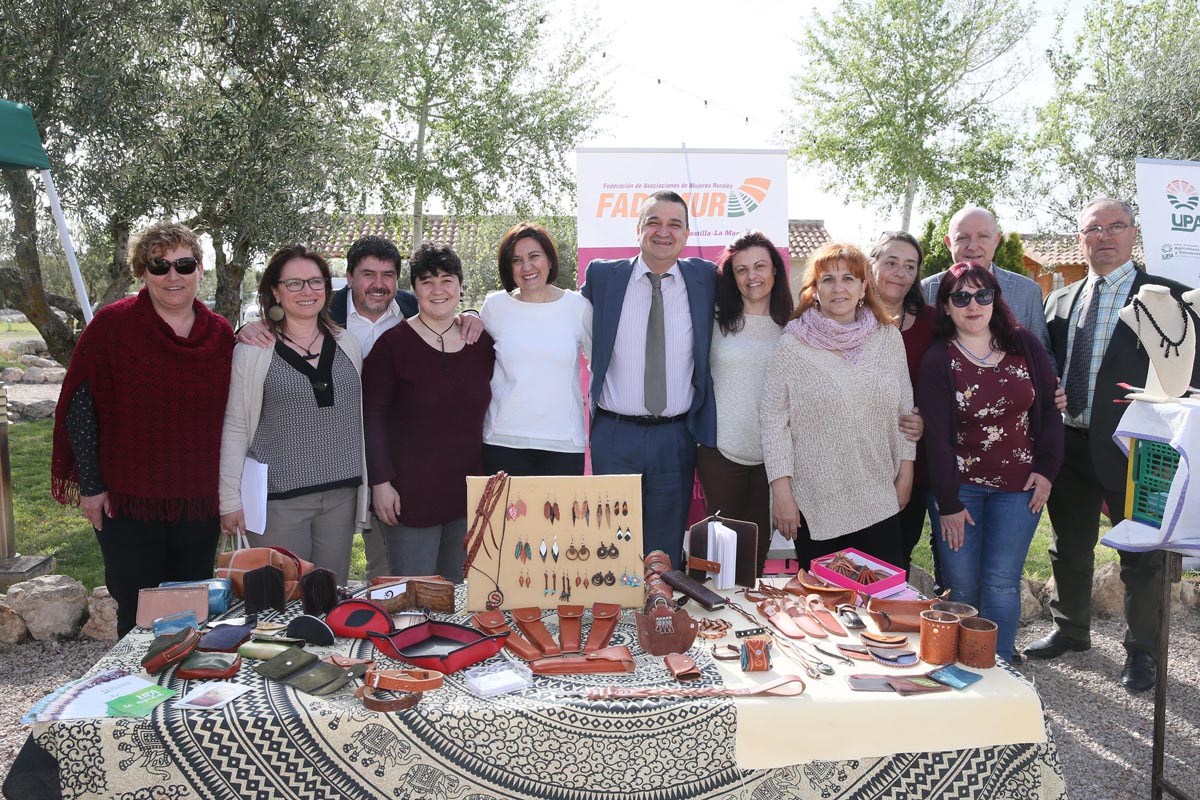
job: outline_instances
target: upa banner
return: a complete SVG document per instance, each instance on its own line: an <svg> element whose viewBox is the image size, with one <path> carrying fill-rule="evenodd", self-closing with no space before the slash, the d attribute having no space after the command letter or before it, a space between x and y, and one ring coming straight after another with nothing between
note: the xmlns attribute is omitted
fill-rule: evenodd
<svg viewBox="0 0 1200 800"><path fill-rule="evenodd" d="M1200 286L1200 189L1200 162L1150 159L1136 159L1136 179L1141 232L1148 271L1193 287Z"/></svg>
<svg viewBox="0 0 1200 800"><path fill-rule="evenodd" d="M655 191L670 190L682 195L689 208L690 235L682 256L715 260L728 242L750 229L761 230L778 246L787 264L788 225L787 206L787 150L647 149L582 148L577 150L578 224L579 282L583 283L586 264L596 258L626 258L638 255L637 227L639 212L647 197Z"/></svg>

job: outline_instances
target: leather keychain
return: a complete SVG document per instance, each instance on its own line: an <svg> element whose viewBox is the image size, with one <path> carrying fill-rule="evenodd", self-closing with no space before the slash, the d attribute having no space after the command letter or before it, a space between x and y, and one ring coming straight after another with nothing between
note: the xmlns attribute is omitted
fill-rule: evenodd
<svg viewBox="0 0 1200 800"><path fill-rule="evenodd" d="M559 642L562 653L582 653L581 625L582 617L585 609L584 605L558 605L557 610L559 621Z"/></svg>
<svg viewBox="0 0 1200 800"><path fill-rule="evenodd" d="M363 700L363 705L371 711L392 712L414 707L421 701L423 692L440 688L443 684L444 676L439 672L432 670L419 670L398 669L394 670L368 670L363 677L363 685L355 689L355 696ZM376 689L407 693L390 700L385 700L374 697Z"/></svg>
<svg viewBox="0 0 1200 800"><path fill-rule="evenodd" d="M510 629L504 616L504 612L499 610L477 612L472 616L471 621L473 626L491 635L505 633L509 634L505 642L505 647L524 660L531 661L542 657L541 651L519 634Z"/></svg>
<svg viewBox="0 0 1200 800"><path fill-rule="evenodd" d="M621 608L619 604L595 602L592 606L592 622L584 652L586 654L597 652L606 648L609 644L618 624L621 613Z"/></svg>
<svg viewBox="0 0 1200 800"><path fill-rule="evenodd" d="M554 641L542 620L542 612L540 608L534 607L527 607L512 610L514 620L519 630L546 656L561 656L562 650Z"/></svg>

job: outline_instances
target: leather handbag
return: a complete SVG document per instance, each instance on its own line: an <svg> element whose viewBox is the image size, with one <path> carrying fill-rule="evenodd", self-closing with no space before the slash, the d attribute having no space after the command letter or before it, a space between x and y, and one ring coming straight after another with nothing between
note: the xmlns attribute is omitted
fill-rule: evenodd
<svg viewBox="0 0 1200 800"><path fill-rule="evenodd" d="M672 653L684 653L692 646L698 633L698 624L685 610L673 608L663 600L647 613L633 612L637 633L638 641L643 650L653 655L662 656Z"/></svg>
<svg viewBox="0 0 1200 800"><path fill-rule="evenodd" d="M693 579L688 575L680 571L672 570L662 574L662 580L668 585L690 598L695 600L707 610L712 611L724 606L727 602L725 598Z"/></svg>
<svg viewBox="0 0 1200 800"><path fill-rule="evenodd" d="M237 651L240 646L250 638L253 633L256 623L248 623L243 625L221 625L214 628L202 636L197 646L197 650L206 652L233 653Z"/></svg>
<svg viewBox="0 0 1200 800"><path fill-rule="evenodd" d="M309 694L318 695L326 695L338 690L352 679L365 673L367 667L365 663L343 668L322 661L316 656L297 647L293 647L255 667L255 672L269 679L280 682Z"/></svg>
<svg viewBox="0 0 1200 800"><path fill-rule="evenodd" d="M188 627L176 632L156 637L151 644L142 660L142 666L148 674L154 675L172 665L181 661L194 651L201 637L200 633L194 628Z"/></svg>
<svg viewBox="0 0 1200 800"><path fill-rule="evenodd" d="M771 646L770 639L755 637L743 640L741 647L741 670L747 672L771 671Z"/></svg>
<svg viewBox="0 0 1200 800"><path fill-rule="evenodd" d="M585 609L584 605L560 605L556 608L559 619L559 645L562 652L567 653L582 653L581 625L582 617Z"/></svg>
<svg viewBox="0 0 1200 800"><path fill-rule="evenodd" d="M203 586L208 590L209 616L214 617L226 613L233 601L233 594L231 582L227 579L215 577L198 581L181 581L160 583L159 588L179 586Z"/></svg>
<svg viewBox="0 0 1200 800"><path fill-rule="evenodd" d="M241 666L242 662L241 656L235 653L207 652L196 651L189 655L180 665L176 673L176 678L190 680L219 679L228 679L237 673Z"/></svg>
<svg viewBox="0 0 1200 800"><path fill-rule="evenodd" d="M455 587L454 583L440 576L395 577L386 576L373 579L367 593L367 597L377 602L391 613L402 611L427 609L447 613L455 613Z"/></svg>
<svg viewBox="0 0 1200 800"><path fill-rule="evenodd" d="M201 586L177 586L168 587L145 588L138 591L138 603L135 622L139 628L152 629L154 620L182 612L190 611L194 612L197 622L202 625L209 617L208 589Z"/></svg>
<svg viewBox="0 0 1200 800"><path fill-rule="evenodd" d="M521 658L530 661L541 657L543 653L519 634L511 630L508 625L503 611L497 610L476 612L471 618L471 624L480 630L493 635L506 634L505 648L514 653Z"/></svg>
<svg viewBox="0 0 1200 800"><path fill-rule="evenodd" d="M312 616L322 616L328 613L339 601L336 576L330 570L322 568L316 568L301 577L300 582L300 588L301 600L304 614Z"/></svg>
<svg viewBox="0 0 1200 800"><path fill-rule="evenodd" d="M245 613L254 614L269 609L283 612L286 608L284 572L278 567L268 565L246 572L243 578Z"/></svg>
<svg viewBox="0 0 1200 800"><path fill-rule="evenodd" d="M554 656L562 654L562 650L554 641L542 620L542 609L535 607L512 609L513 618L517 627L527 638L544 656Z"/></svg>
<svg viewBox="0 0 1200 800"><path fill-rule="evenodd" d="M288 602L299 599L299 579L316 566L311 562L301 559L289 550L279 547L248 547L244 534L239 534L237 543L241 548L218 553L216 576L230 580L235 594L238 598L244 598L244 576L247 572L265 566L276 566L284 572L285 598Z"/></svg>
<svg viewBox="0 0 1200 800"><path fill-rule="evenodd" d="M696 581L703 582L709 573L719 573L722 567L719 563L709 560L708 534L709 522L717 521L732 530L736 536L734 575L734 583L746 587L755 587L757 580L757 568L758 530L755 523L713 515L702 520L691 526L688 537L688 574Z"/></svg>
<svg viewBox="0 0 1200 800"><path fill-rule="evenodd" d="M592 606L592 622L584 652L588 654L607 648L619 621L622 609L619 604L595 602Z"/></svg>
<svg viewBox="0 0 1200 800"><path fill-rule="evenodd" d="M586 655L544 658L536 660L528 666L534 674L545 675L593 674L616 673L633 673L636 666L632 655L627 647L620 645L605 648Z"/></svg>
<svg viewBox="0 0 1200 800"><path fill-rule="evenodd" d="M669 653L664 658L664 665L677 681L684 682L699 680L702 676L701 672L693 659L683 653Z"/></svg>

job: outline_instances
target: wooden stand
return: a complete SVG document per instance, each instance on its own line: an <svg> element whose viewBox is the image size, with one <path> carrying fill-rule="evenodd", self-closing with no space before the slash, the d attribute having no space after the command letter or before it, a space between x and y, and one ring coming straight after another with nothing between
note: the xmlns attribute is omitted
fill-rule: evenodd
<svg viewBox="0 0 1200 800"><path fill-rule="evenodd" d="M1159 648L1157 656L1153 736L1152 787L1152 800L1162 800L1164 792L1180 800L1195 800L1164 777L1167 685L1167 670L1172 586L1182 580L1182 555L1172 552L1164 552L1165 559L1162 584L1162 611L1160 615Z"/></svg>

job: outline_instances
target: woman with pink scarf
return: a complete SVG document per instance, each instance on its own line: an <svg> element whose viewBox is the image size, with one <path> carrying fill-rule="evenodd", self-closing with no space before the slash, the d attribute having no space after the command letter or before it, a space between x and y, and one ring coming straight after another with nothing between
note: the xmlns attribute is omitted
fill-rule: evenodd
<svg viewBox="0 0 1200 800"><path fill-rule="evenodd" d="M764 460L771 487L773 525L793 542L801 564L850 546L896 565L901 559L899 512L908 502L912 486L915 445L901 433L896 420L913 409L912 391L902 338L893 320L881 304L866 255L851 244L827 244L812 255L805 270L795 312L786 327L765 375L760 411Z"/></svg>

